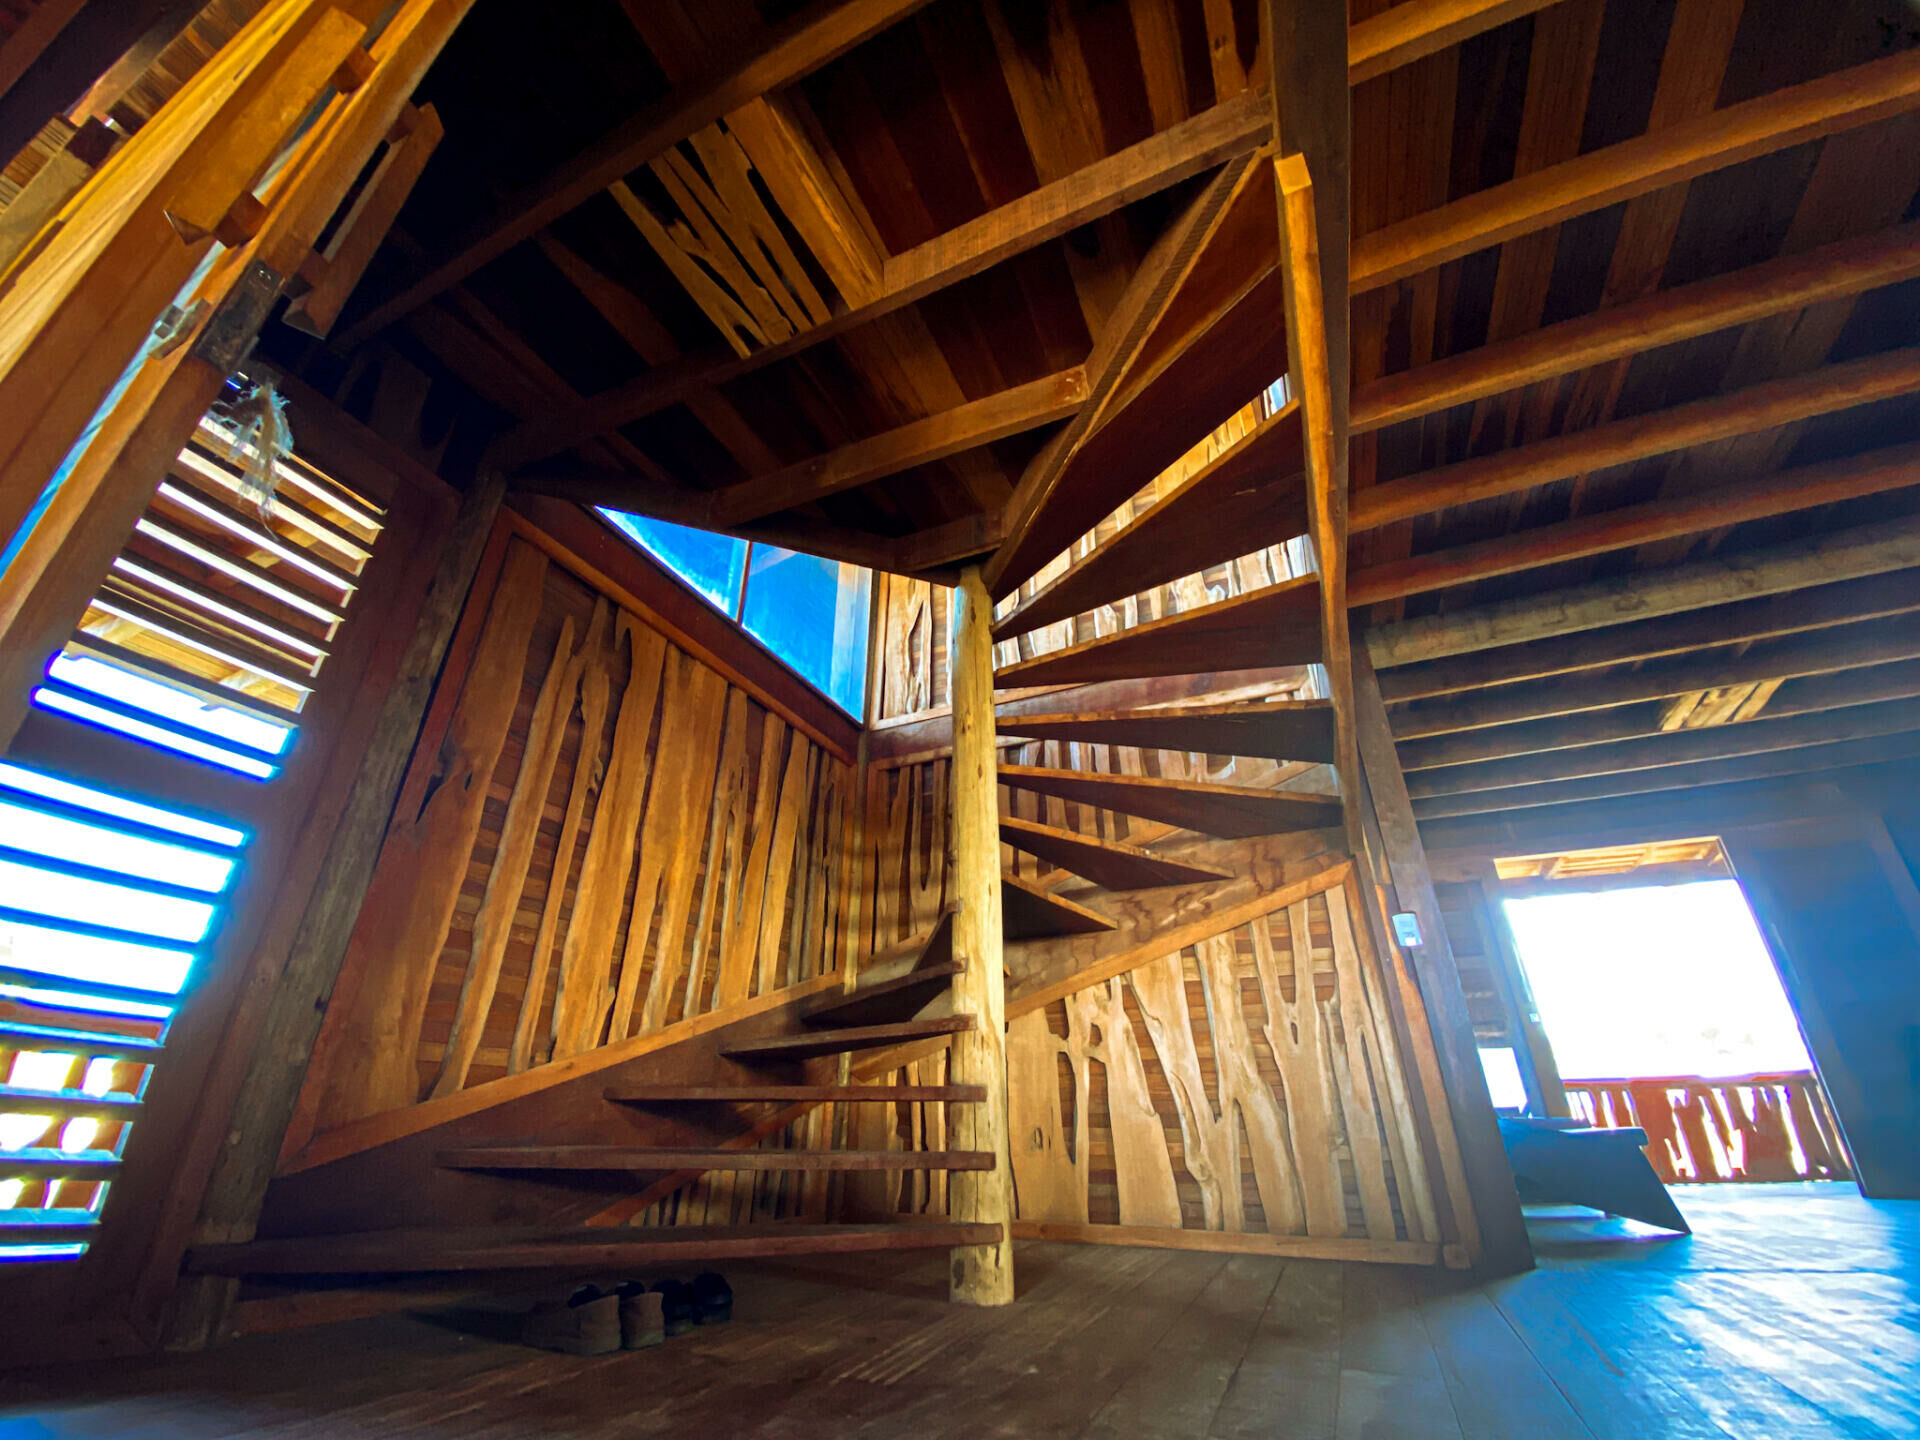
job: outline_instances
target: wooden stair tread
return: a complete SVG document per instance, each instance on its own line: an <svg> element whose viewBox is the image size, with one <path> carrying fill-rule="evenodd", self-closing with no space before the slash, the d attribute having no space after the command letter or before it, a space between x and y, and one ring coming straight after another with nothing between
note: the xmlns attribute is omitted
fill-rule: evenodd
<svg viewBox="0 0 1920 1440"><path fill-rule="evenodd" d="M721 1053L729 1059L751 1063L758 1061L798 1060L862 1049L882 1048L902 1043L971 1031L976 1023L972 1015L962 1015L898 1023L819 1031L743 1042L724 1048Z"/></svg>
<svg viewBox="0 0 1920 1440"><path fill-rule="evenodd" d="M603 1095L608 1102L642 1105L682 1103L792 1103L813 1101L842 1103L911 1102L983 1103L986 1097L984 1085L738 1085L659 1085L631 1084L608 1088Z"/></svg>
<svg viewBox="0 0 1920 1440"><path fill-rule="evenodd" d="M235 1276L274 1274L340 1274L529 1269L578 1269L584 1272L693 1261L927 1248L994 1243L1001 1237L997 1224L895 1222L870 1225L792 1225L781 1223L720 1227L460 1227L405 1229L265 1240L193 1247L184 1261L189 1272Z"/></svg>
<svg viewBox="0 0 1920 1440"><path fill-rule="evenodd" d="M1101 932L1116 928L1113 921L1093 910L1052 893L1030 881L1003 872L1001 889L1003 933L1007 940L1022 940Z"/></svg>
<svg viewBox="0 0 1920 1440"><path fill-rule="evenodd" d="M1211 783L1001 764L998 777L1003 784L1230 839L1326 827L1341 823L1341 806L1337 796Z"/></svg>
<svg viewBox="0 0 1920 1440"><path fill-rule="evenodd" d="M859 985L849 993L820 995L800 1005L800 1018L807 1024L832 1023L854 1026L894 1023L912 1019L926 1004L950 988L953 977L962 972L965 966L956 960L922 967L879 982Z"/></svg>
<svg viewBox="0 0 1920 1440"><path fill-rule="evenodd" d="M667 1148L603 1145L528 1145L471 1147L440 1152L435 1161L441 1168L467 1170L671 1172L681 1170L799 1171L982 1170L994 1168L992 1151L882 1151L725 1148Z"/></svg>
<svg viewBox="0 0 1920 1440"><path fill-rule="evenodd" d="M1062 620L1303 533L1306 528L1303 435L1298 402L1291 402L1159 500L1147 511L993 625L995 641Z"/></svg>
<svg viewBox="0 0 1920 1440"><path fill-rule="evenodd" d="M1316 663L1323 657L1318 576L1307 575L1158 620L1136 625L1097 640L1061 649L996 669L996 688L1085 683L1122 679Z"/></svg>
<svg viewBox="0 0 1920 1440"><path fill-rule="evenodd" d="M1231 872L1161 857L1139 847L1110 841L1004 814L999 821L1000 838L1007 844L1068 870L1109 890L1119 891L1231 879Z"/></svg>
<svg viewBox="0 0 1920 1440"><path fill-rule="evenodd" d="M1251 701L1151 710L1041 714L1000 718L996 724L999 734L1029 739L1083 741L1218 755L1244 756L1298 762L1331 763L1334 758L1334 723L1330 701L1314 700L1273 702Z"/></svg>

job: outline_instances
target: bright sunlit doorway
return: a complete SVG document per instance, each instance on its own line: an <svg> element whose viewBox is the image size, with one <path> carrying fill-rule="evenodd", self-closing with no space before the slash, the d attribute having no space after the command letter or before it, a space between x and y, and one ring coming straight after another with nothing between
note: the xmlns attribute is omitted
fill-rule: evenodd
<svg viewBox="0 0 1920 1440"><path fill-rule="evenodd" d="M1501 907L1518 965L1572 1115L1602 1126L1639 1126L1647 1131L1649 1156L1668 1183L1717 1183L1851 1178L1843 1144L1771 953L1716 841L1701 840L1497 861Z"/></svg>

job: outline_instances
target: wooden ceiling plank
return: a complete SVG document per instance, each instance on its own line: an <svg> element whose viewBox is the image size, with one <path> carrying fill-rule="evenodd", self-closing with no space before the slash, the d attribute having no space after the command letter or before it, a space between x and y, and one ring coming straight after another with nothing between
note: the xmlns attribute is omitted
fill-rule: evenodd
<svg viewBox="0 0 1920 1440"><path fill-rule="evenodd" d="M1357 85L1462 42L1488 30L1554 5L1560 0L1425 0L1419 4L1398 4L1352 26L1348 47L1350 84Z"/></svg>
<svg viewBox="0 0 1920 1440"><path fill-rule="evenodd" d="M1358 606L1454 586L1664 539L1694 534L1920 484L1920 441L1819 464L1802 466L1751 479L1742 484L1619 508L1368 568L1352 577L1348 603Z"/></svg>
<svg viewBox="0 0 1920 1440"><path fill-rule="evenodd" d="M1375 666L1395 666L1595 629L1621 623L1920 566L1920 517L1911 516L1673 567L1654 574L1637 574L1376 627L1366 633L1369 652Z"/></svg>
<svg viewBox="0 0 1920 1440"><path fill-rule="evenodd" d="M1423 821L1453 816L1474 815L1624 796L1721 785L1920 757L1920 733L1908 732L1880 737L1808 746L1761 754L1656 767L1568 781L1426 798L1415 802L1416 815Z"/></svg>
<svg viewBox="0 0 1920 1440"><path fill-rule="evenodd" d="M776 275L752 263L755 248L750 234L741 233L745 227L691 163L680 146L674 146L649 164L649 168L685 221L668 223L667 232L691 255L706 262L754 317L764 335L774 341L786 339L805 327L806 316Z"/></svg>
<svg viewBox="0 0 1920 1440"><path fill-rule="evenodd" d="M1077 684L1155 675L1185 674L1203 667L1210 670L1259 668L1320 662L1322 651L1319 617L1319 577L1310 575L1138 625L1082 645L1066 647L997 669L996 688L1003 689L1031 685Z"/></svg>
<svg viewBox="0 0 1920 1440"><path fill-rule="evenodd" d="M1654 456L1761 431L1920 390L1920 347L1888 352L1716 396L1433 469L1369 489L1353 498L1353 529L1367 530Z"/></svg>
<svg viewBox="0 0 1920 1440"><path fill-rule="evenodd" d="M1762 155L1920 107L1920 52L1907 52L1851 68L1722 109L1524 176L1358 238L1354 244L1351 282L1356 292L1374 289L1523 234Z"/></svg>
<svg viewBox="0 0 1920 1440"><path fill-rule="evenodd" d="M1405 768L1416 768L1427 756L1443 753L1433 742L1444 736L1674 697L1700 690L1832 673L1899 660L1920 659L1920 628L1907 613L1754 644L1735 658L1714 659L1685 655L1629 671L1557 677L1547 683L1515 685L1449 701L1446 705L1390 712L1395 738L1400 742Z"/></svg>
<svg viewBox="0 0 1920 1440"><path fill-rule="evenodd" d="M1380 675L1383 697L1398 704L1448 696L1445 706L1433 707L1435 715L1463 714L1465 727L1479 722L1471 718L1484 706L1496 715L1505 698L1499 689L1479 701L1459 697L1459 692L1546 679L1582 671L1831 628L1842 628L1920 609L1920 571L1898 571L1621 624L1575 636L1526 643L1403 667ZM1395 711L1411 725L1417 715L1425 724L1425 707Z"/></svg>
<svg viewBox="0 0 1920 1440"><path fill-rule="evenodd" d="M1390 376L1359 388L1354 395L1352 429L1367 432L1613 360L1920 276L1920 221L1875 234L1835 243L1666 291Z"/></svg>
<svg viewBox="0 0 1920 1440"><path fill-rule="evenodd" d="M534 191L514 198L449 259L375 309L343 335L343 344L354 345L457 283L692 134L756 98L789 86L926 4L928 0L821 0L767 33L760 48L743 57L728 57L727 68L703 81L682 88L551 173Z"/></svg>
<svg viewBox="0 0 1920 1440"><path fill-rule="evenodd" d="M1778 718L1767 717L1713 728L1646 733L1636 737L1417 772L1408 777L1409 793L1415 798L1543 784L1707 760L1717 760L1920 730L1920 703L1911 698L1920 686L1920 675L1910 667L1895 667L1908 672L1899 679L1888 681L1883 692L1897 697Z"/></svg>
<svg viewBox="0 0 1920 1440"><path fill-rule="evenodd" d="M1259 422L1255 429L1158 500L1153 507L993 625L995 641L1047 625L1306 532L1305 481L1298 479L1305 459L1298 404L1290 403Z"/></svg>
<svg viewBox="0 0 1920 1440"><path fill-rule="evenodd" d="M797 299L800 308L787 311L797 331L824 322L829 316L829 307L754 188L750 177L751 161L735 136L716 125L696 133L690 140L720 197L723 212L715 216L723 222L730 216L744 230L728 233L769 286L780 285L788 305ZM755 264L757 250L766 263Z"/></svg>
<svg viewBox="0 0 1920 1440"><path fill-rule="evenodd" d="M1084 368L1075 367L915 421L773 473L730 486L714 494L713 513L718 521L736 526L1071 416L1082 406L1089 392Z"/></svg>

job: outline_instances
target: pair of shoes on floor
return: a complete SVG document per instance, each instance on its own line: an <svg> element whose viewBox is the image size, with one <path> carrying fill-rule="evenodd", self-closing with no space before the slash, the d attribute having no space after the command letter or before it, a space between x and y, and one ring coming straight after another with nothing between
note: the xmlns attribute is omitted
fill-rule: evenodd
<svg viewBox="0 0 1920 1440"><path fill-rule="evenodd" d="M663 1344L667 1333L663 1310L664 1296L638 1282L629 1282L604 1293L595 1285L580 1286L565 1302L544 1302L536 1306L522 1321L521 1339L530 1346L576 1355L598 1356L624 1349L645 1349Z"/></svg>
<svg viewBox="0 0 1920 1440"><path fill-rule="evenodd" d="M733 1296L729 1284L717 1272L707 1271L698 1274L690 1284L671 1279L660 1282L654 1289L663 1297L666 1334L672 1336L683 1334L696 1325L727 1323L731 1318Z"/></svg>

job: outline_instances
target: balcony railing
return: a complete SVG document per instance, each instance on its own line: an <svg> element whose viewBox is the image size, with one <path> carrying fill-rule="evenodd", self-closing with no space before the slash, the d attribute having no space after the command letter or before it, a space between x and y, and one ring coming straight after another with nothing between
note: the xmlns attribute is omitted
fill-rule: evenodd
<svg viewBox="0 0 1920 1440"><path fill-rule="evenodd" d="M1706 1079L1692 1076L1567 1081L1564 1088L1573 1114L1605 1129L1638 1126L1648 1133L1647 1154L1665 1183L1777 1182L1813 1179L1852 1179L1852 1170L1838 1127L1822 1087L1810 1071Z"/></svg>

